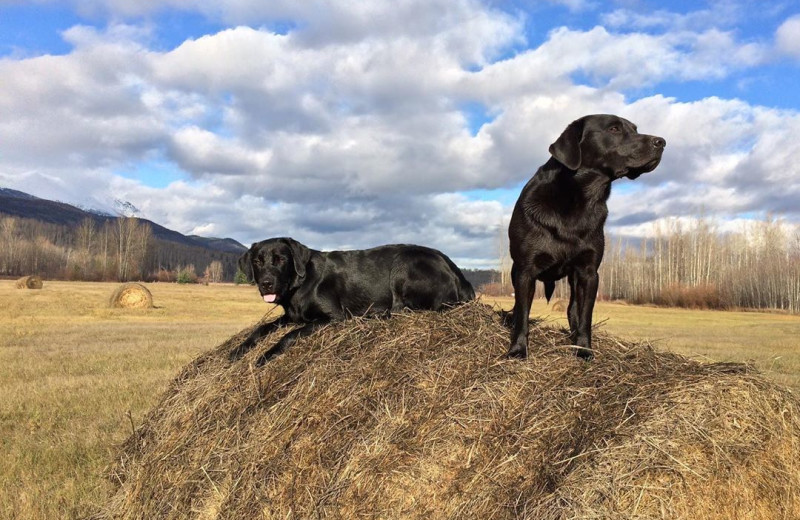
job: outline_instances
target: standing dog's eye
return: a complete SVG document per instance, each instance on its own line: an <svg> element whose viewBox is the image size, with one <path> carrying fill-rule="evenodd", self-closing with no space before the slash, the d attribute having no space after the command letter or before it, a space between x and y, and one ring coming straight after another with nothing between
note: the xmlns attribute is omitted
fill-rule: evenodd
<svg viewBox="0 0 800 520"><path fill-rule="evenodd" d="M621 130L620 126L616 125L609 127L608 130L611 133L620 133L621 131Z"/></svg>
<svg viewBox="0 0 800 520"><path fill-rule="evenodd" d="M279 255L273 255L272 260L272 265L278 266L279 265L283 263L283 257Z"/></svg>

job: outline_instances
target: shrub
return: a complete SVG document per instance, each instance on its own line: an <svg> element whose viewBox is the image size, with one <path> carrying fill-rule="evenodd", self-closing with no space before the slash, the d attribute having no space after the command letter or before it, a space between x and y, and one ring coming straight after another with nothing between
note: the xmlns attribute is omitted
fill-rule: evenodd
<svg viewBox="0 0 800 520"><path fill-rule="evenodd" d="M234 282L236 285L243 284L248 284L249 282L247 275L240 269L237 269L237 271L234 277Z"/></svg>
<svg viewBox="0 0 800 520"><path fill-rule="evenodd" d="M195 271L195 268L193 264L189 264L179 270L176 281L180 284L197 283L198 281L198 277Z"/></svg>
<svg viewBox="0 0 800 520"><path fill-rule="evenodd" d="M660 291L659 295L656 299L657 304L666 306L696 309L725 309L730 307L729 303L717 286L712 284L704 284L693 286L688 286L680 284L674 284L666 287Z"/></svg>
<svg viewBox="0 0 800 520"><path fill-rule="evenodd" d="M513 287L509 284L502 285L501 283L495 282L483 284L478 288L478 292L484 295L496 297L497 296L510 296L513 292Z"/></svg>
<svg viewBox="0 0 800 520"><path fill-rule="evenodd" d="M161 268L159 268L158 272L155 274L154 279L159 282L176 282L177 278L177 273L174 271L168 270Z"/></svg>

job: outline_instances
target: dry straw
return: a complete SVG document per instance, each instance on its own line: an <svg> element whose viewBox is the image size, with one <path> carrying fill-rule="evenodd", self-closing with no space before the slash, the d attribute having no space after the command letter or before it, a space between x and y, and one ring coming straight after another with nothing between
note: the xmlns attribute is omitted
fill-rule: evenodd
<svg viewBox="0 0 800 520"><path fill-rule="evenodd" d="M31 276L25 276L20 278L16 281L15 285L17 289L42 289L43 285L42 279L38 276L33 275Z"/></svg>
<svg viewBox="0 0 800 520"><path fill-rule="evenodd" d="M111 296L109 303L110 306L116 308L124 308L147 309L153 307L153 300L151 292L143 285L139 283L125 283L118 287Z"/></svg>
<svg viewBox="0 0 800 520"><path fill-rule="evenodd" d="M116 491L96 518L298 519L313 518L512 519L800 519L800 401L788 390L777 386L744 365L723 363L707 364L595 333L596 358L588 364L574 357L562 330L536 323L532 328L529 361L504 360L509 334L494 311L477 302L442 313L404 313L389 319L356 320L330 325L259 368L254 362L286 329L268 337L240 360L229 361L229 354L249 332L244 331L185 367L124 446L110 473Z"/></svg>

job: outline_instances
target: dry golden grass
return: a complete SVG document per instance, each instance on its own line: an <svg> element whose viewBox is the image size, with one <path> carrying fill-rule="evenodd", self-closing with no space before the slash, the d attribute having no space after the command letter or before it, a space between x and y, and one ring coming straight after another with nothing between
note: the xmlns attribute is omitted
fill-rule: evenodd
<svg viewBox="0 0 800 520"><path fill-rule="evenodd" d="M693 358L706 361L745 362L751 364L774 380L800 391L800 316L777 312L771 313L761 312L699 310L629 305L622 302L598 302L595 307L593 323L602 330L626 340L651 342L656 348L672 351ZM542 299L535 299L530 316L538 317L561 326L567 327L566 311L554 310ZM484 300L507 310L513 308L513 298L488 298Z"/></svg>
<svg viewBox="0 0 800 520"><path fill-rule="evenodd" d="M562 330L538 324L531 328L530 358L526 362L504 359L508 333L496 311L477 301L446 312L402 313L390 319L356 319L327 326L261 367L255 362L287 329L266 337L241 359L229 359L249 333L248 329L187 365L127 442L111 474L119 489L96 517L102 519L408 518L413 519L486 518L551 520L616 518L737 519L800 519L800 399L741 364L696 362L675 354L656 352L647 345L620 342L605 334L595 335L596 356L590 364L576 358Z"/></svg>
<svg viewBox="0 0 800 520"><path fill-rule="evenodd" d="M87 512L86 504L102 503L110 489L100 473L116 453L116 447L131 433L131 422L138 426L170 382L187 363L258 320L267 309L252 287L147 284L154 296L156 308L145 310L108 309L107 300L117 283L47 282L41 291L15 291L13 281L0 281L0 406L0 518L40 519L73 518ZM772 378L800 389L800 317L775 314L674 310L600 303L596 307L595 323L608 318L601 328L628 339L654 339L656 347L711 360L744 361L751 359ZM536 301L532 313L555 320L564 313L550 313L543 302Z"/></svg>
<svg viewBox="0 0 800 520"><path fill-rule="evenodd" d="M101 472L114 455L116 446L131 432L131 418L137 425L173 376L190 360L262 317L265 307L249 287L221 286L179 286L175 284L147 284L156 299L157 309L108 309L108 297L118 284L49 282L39 291L15 291L13 281L0 281L0 454L0 518L39 519L74 518L85 512L84 504L100 501L108 493Z"/></svg>

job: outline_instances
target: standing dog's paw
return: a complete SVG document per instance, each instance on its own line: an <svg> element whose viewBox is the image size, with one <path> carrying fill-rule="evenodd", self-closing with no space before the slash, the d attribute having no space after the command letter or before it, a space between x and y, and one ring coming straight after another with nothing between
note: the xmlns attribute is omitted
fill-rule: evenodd
<svg viewBox="0 0 800 520"><path fill-rule="evenodd" d="M527 359L527 349L525 345L514 344L509 350L506 355L509 359Z"/></svg>
<svg viewBox="0 0 800 520"><path fill-rule="evenodd" d="M588 362L592 360L594 356L593 350L573 343L567 344L559 345L555 348L569 350L573 352L575 356Z"/></svg>
<svg viewBox="0 0 800 520"><path fill-rule="evenodd" d="M587 362L593 360L594 354L592 350L588 348L578 346L574 346L577 348L576 353L577 357L582 359Z"/></svg>

